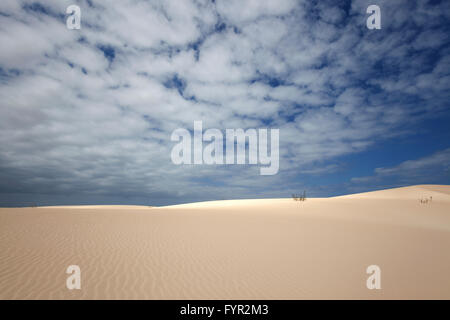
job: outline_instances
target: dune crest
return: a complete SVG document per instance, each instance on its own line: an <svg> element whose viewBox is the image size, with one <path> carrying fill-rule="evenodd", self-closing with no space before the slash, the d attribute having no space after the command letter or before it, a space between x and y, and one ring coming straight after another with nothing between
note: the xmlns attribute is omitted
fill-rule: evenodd
<svg viewBox="0 0 450 320"><path fill-rule="evenodd" d="M396 199L419 199L422 197L429 197L431 196L435 199L443 200L445 201L450 200L450 186L442 185L416 185L414 186L401 187L397 188L380 190L362 193L339 196L334 198L373 198Z"/></svg>
<svg viewBox="0 0 450 320"><path fill-rule="evenodd" d="M150 206L128 205L67 205L65 206L39 206L39 208L44 209L105 209L109 210L114 209L147 209L152 207Z"/></svg>

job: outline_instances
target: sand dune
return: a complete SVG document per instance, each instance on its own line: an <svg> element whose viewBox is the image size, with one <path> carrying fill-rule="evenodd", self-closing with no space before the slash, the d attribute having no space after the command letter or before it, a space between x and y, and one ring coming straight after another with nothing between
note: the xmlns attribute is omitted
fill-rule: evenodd
<svg viewBox="0 0 450 320"><path fill-rule="evenodd" d="M418 200L425 197L433 197L433 200L442 200L447 201L450 194L450 186L434 185L416 185L418 186L403 187L399 188L382 190L348 195L336 197L334 198L362 198L385 199L393 199L397 200L402 199L411 199Z"/></svg>
<svg viewBox="0 0 450 320"><path fill-rule="evenodd" d="M38 208L43 209L100 209L113 210L134 209L147 209L150 207L148 206L126 205L77 205L75 206L41 206Z"/></svg>
<svg viewBox="0 0 450 320"><path fill-rule="evenodd" d="M91 206L31 208L0 208L0 299L309 299L313 298L332 299L450 299L450 186L427 185L400 188L332 198L308 199L304 202L281 199L215 201L165 207L113 206ZM82 290L67 290L65 269L73 263L81 267ZM381 267L381 290L368 290L366 286L366 267L374 264ZM420 197L433 197L433 201L427 204L419 203Z"/></svg>

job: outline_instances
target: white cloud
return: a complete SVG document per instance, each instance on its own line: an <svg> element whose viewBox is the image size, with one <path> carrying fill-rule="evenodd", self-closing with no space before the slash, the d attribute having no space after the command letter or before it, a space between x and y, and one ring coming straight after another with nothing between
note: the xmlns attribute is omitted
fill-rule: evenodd
<svg viewBox="0 0 450 320"><path fill-rule="evenodd" d="M351 182L360 183L365 183L382 181L388 178L397 177L404 183L415 181L419 184L417 181L428 181L428 184L432 182L431 180L441 179L445 176L450 176L450 148L444 150L438 151L430 155L418 159L405 161L393 167L385 167L375 168L373 176L357 177L353 178Z"/></svg>

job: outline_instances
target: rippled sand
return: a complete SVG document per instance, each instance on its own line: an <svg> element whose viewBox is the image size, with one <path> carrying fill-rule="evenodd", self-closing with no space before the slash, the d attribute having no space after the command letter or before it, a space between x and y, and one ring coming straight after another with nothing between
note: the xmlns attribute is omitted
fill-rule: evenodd
<svg viewBox="0 0 450 320"><path fill-rule="evenodd" d="M450 187L426 185L379 191L333 198L309 199L303 203L288 199L216 201L157 208L133 206L91 206L0 209L0 299L306 299L312 298L333 299L359 298L364 299L450 298ZM79 265L81 269L81 290L67 290L65 269L70 265ZM366 267L374 264L381 267L381 290L368 290L366 286ZM423 197L432 197L432 203L423 204L418 200Z"/></svg>

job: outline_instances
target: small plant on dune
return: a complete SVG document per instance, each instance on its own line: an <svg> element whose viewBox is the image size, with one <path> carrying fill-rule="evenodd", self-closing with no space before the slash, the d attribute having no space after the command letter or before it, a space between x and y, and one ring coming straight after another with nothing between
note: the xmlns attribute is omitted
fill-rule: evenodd
<svg viewBox="0 0 450 320"><path fill-rule="evenodd" d="M423 197L418 201L422 204L427 204L432 202L432 196L428 197L430 198L426 197L425 198Z"/></svg>
<svg viewBox="0 0 450 320"><path fill-rule="evenodd" d="M292 197L294 201L305 201L306 199L306 191L304 191L302 195L300 195L292 194Z"/></svg>

